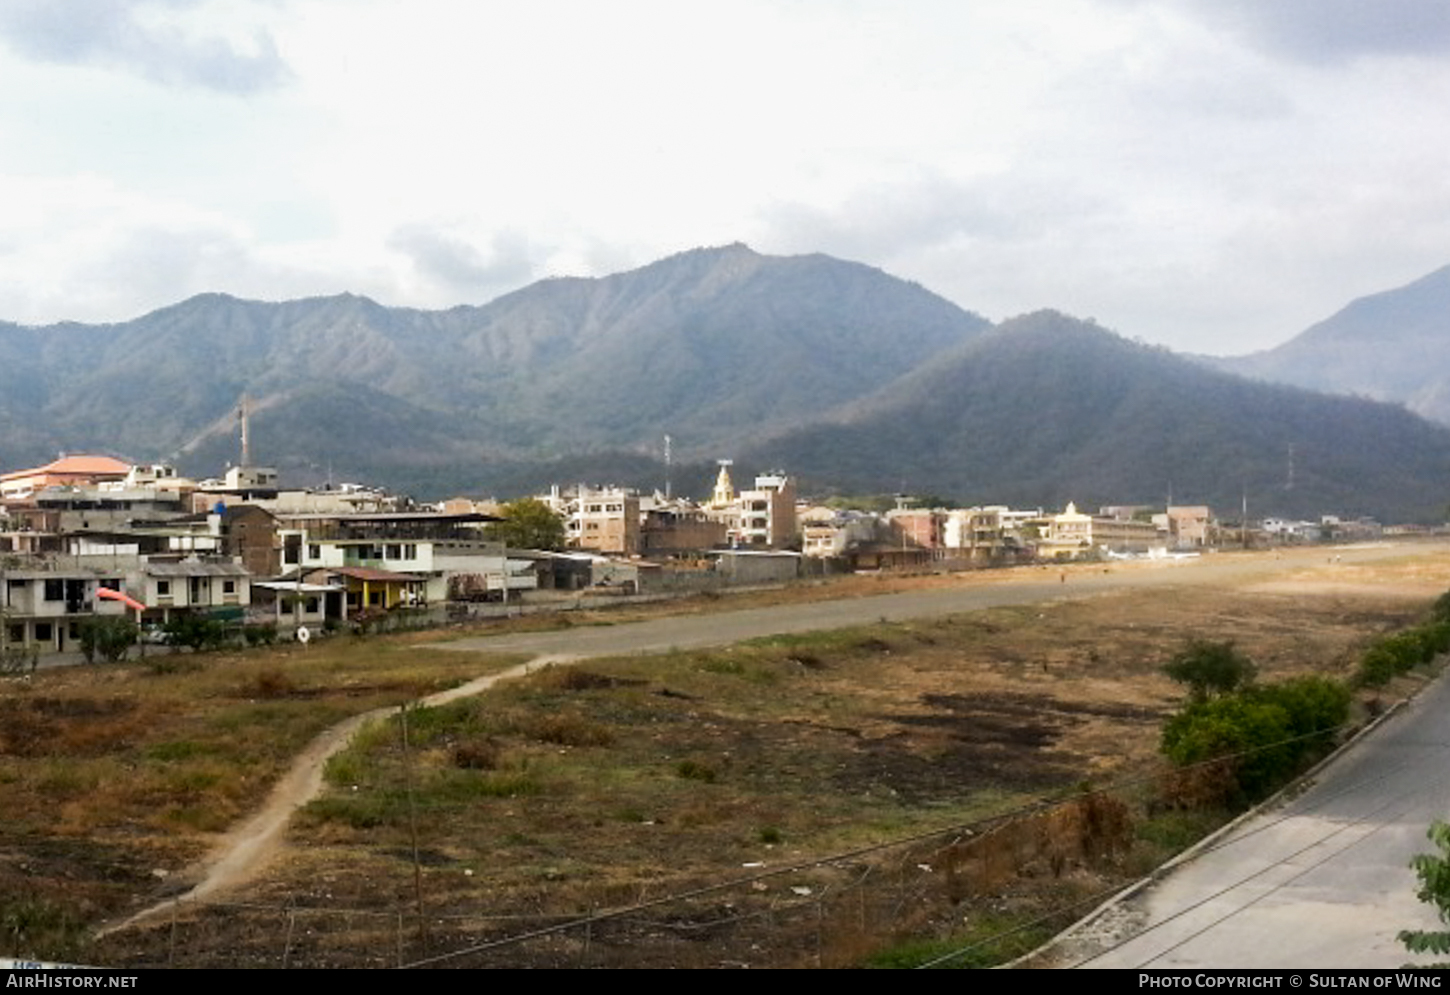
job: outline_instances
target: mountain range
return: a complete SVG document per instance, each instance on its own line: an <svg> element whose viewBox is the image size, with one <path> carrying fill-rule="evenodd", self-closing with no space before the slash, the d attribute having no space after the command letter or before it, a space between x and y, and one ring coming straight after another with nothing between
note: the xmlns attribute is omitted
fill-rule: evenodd
<svg viewBox="0 0 1450 995"><path fill-rule="evenodd" d="M747 471L784 467L809 490L934 493L962 501L1058 506L1067 502L1209 503L1222 510L1247 499L1256 514L1372 514L1393 520L1442 520L1450 492L1450 432L1393 405L1245 379L1201 361L1127 341L1091 323L1047 310L994 325L923 288L864 265L817 255L772 258L739 244L684 252L638 269L605 277L546 279L482 305L436 311L390 308L351 294L270 304L206 294L121 324L29 327L0 323L0 466L14 468L51 459L58 450L111 452L133 459L170 459L191 475L209 475L238 458L236 408L241 395L249 397L253 459L278 466L293 483L360 477L428 498L459 492L508 496L575 479L662 487L664 437L673 439L675 491L703 494L716 457L732 457ZM1399 349L1423 352L1437 328L1421 309L1444 311L1434 288L1413 286L1372 307L1352 305L1320 351L1367 349L1401 334ZM1252 375L1286 378L1264 363ZM1378 396L1406 402L1387 387Z"/></svg>
<svg viewBox="0 0 1450 995"><path fill-rule="evenodd" d="M1450 288L1449 265L1400 288L1357 299L1332 316L1272 350L1215 361L1221 368L1256 378L1337 393L1348 393L1401 404L1426 418L1450 426Z"/></svg>

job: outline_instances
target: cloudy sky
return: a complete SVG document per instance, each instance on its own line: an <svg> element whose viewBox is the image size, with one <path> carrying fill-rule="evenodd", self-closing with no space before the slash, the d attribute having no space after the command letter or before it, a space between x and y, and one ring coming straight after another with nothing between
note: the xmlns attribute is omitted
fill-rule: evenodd
<svg viewBox="0 0 1450 995"><path fill-rule="evenodd" d="M1450 4L1440 0L435 0L0 0L0 319L31 323L124 320L206 290L272 300L352 290L388 304L430 308L483 302L546 275L604 275L695 246L744 241L765 254L824 252L904 276L994 320L1050 306L1170 348L1230 354L1279 343L1358 296L1402 285L1450 262Z"/></svg>

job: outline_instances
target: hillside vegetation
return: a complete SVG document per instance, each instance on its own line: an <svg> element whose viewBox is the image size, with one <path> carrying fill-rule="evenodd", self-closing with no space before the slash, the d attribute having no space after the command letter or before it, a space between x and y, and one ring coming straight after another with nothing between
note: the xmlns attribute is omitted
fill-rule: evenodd
<svg viewBox="0 0 1450 995"><path fill-rule="evenodd" d="M12 467L49 460L57 451L110 450L135 459L172 459L193 475L213 475L238 457L235 405L250 396L253 457L280 467L292 484L360 478L428 499L463 493L509 497L577 480L652 488L664 485L663 439L672 436L677 493L705 494L714 458L735 458L748 474L778 468L799 476L811 492L930 492L963 501L1058 507L1068 503L1207 503L1222 514L1248 500L1252 516L1373 515L1389 521L1442 521L1450 491L1450 429L1430 426L1401 409L1238 378L1051 311L990 324L918 286L865 266L820 255L771 257L736 245L685 252L633 271L597 279L547 279L483 305L432 312L392 308L352 295L268 304L207 294L119 325L0 326L0 456ZM1403 308L1364 305L1369 316L1313 349L1320 359L1370 369L1437 369L1432 325L1407 325L1382 355L1366 352L1380 322L1402 317Z"/></svg>

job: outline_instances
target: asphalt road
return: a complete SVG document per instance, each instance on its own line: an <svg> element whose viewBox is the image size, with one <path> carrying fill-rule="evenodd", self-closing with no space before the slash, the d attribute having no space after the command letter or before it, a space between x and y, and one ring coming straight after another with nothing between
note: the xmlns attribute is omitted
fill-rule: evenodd
<svg viewBox="0 0 1450 995"><path fill-rule="evenodd" d="M1320 772L1308 789L1295 798L1270 806L1142 893L1110 909L1080 930L1086 945L1062 944L1067 962L1086 967L1181 969L1198 968L1393 968L1436 958L1412 958L1395 938L1400 929L1442 929L1432 909L1415 899L1417 880L1408 863L1413 855L1430 850L1425 831L1432 820L1450 818L1450 682L1438 681ZM1108 947L1101 955L1088 958L1087 949Z"/></svg>
<svg viewBox="0 0 1450 995"><path fill-rule="evenodd" d="M1450 544L1404 546L1380 545L1329 549L1322 547L1284 552L1281 556L1222 554L1178 561L1111 563L1096 569L1023 568L971 575L958 586L840 600L660 618L615 625L575 627L561 631L475 637L432 644L442 649L533 654L582 658L707 647L775 635L834 629L877 622L947 615L993 607L1034 604L1165 585L1231 585L1264 579L1287 570L1316 566L1332 571L1336 566L1402 557L1411 551L1446 551Z"/></svg>

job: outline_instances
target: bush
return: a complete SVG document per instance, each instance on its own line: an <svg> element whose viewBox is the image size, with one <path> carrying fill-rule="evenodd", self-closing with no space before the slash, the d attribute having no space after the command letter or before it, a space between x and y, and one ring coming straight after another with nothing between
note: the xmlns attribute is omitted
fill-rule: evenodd
<svg viewBox="0 0 1450 995"><path fill-rule="evenodd" d="M1173 764L1183 767L1221 760L1222 779L1215 779L1225 796L1220 801L1235 803L1267 796L1323 754L1332 741L1332 733L1348 720L1351 692L1336 681L1317 676L1306 676L1275 684L1252 686L1222 697L1192 702L1164 726L1161 750Z"/></svg>
<svg viewBox="0 0 1450 995"><path fill-rule="evenodd" d="M1232 695L1216 699L1194 702L1168 721L1163 730L1161 749L1170 761L1181 767L1222 759L1233 778L1225 789L1238 796L1222 799L1233 804L1264 797L1295 772L1296 752L1292 743L1291 717L1280 705L1239 695Z"/></svg>
<svg viewBox="0 0 1450 995"><path fill-rule="evenodd" d="M223 622L202 615L189 613L173 616L163 627L167 644L173 646L185 646L196 652L219 648L226 643L228 637L227 628Z"/></svg>
<svg viewBox="0 0 1450 995"><path fill-rule="evenodd" d="M273 645L277 639L277 627L274 622L264 624L251 624L243 626L242 633L247 645L252 647Z"/></svg>
<svg viewBox="0 0 1450 995"><path fill-rule="evenodd" d="M576 747L609 746L613 741L613 735L610 729L572 710L539 716L528 724L526 731L528 735L541 741L559 745Z"/></svg>
<svg viewBox="0 0 1450 995"><path fill-rule="evenodd" d="M1415 667L1431 661L1440 652L1445 651L1440 648L1450 636L1450 627L1445 623L1434 623L1383 637L1369 647L1361 659L1357 680L1361 685L1375 687L1383 685L1396 676L1406 673Z"/></svg>
<svg viewBox="0 0 1450 995"><path fill-rule="evenodd" d="M1360 686L1377 687L1421 664L1429 663L1438 655L1450 652L1450 592L1445 592L1432 605L1429 621L1419 626L1377 640L1364 653L1355 679Z"/></svg>
<svg viewBox="0 0 1450 995"><path fill-rule="evenodd" d="M1450 621L1450 590L1440 596L1433 604L1431 610L1431 619L1438 621Z"/></svg>
<svg viewBox="0 0 1450 995"><path fill-rule="evenodd" d="M79 625L79 636L82 652L87 663L94 663L98 654L105 662L116 663L125 659L131 646L135 644L139 635L139 629L131 619L118 616L97 616L84 619Z"/></svg>
<svg viewBox="0 0 1450 995"><path fill-rule="evenodd" d="M490 738L474 737L454 745L452 751L452 759L455 766L463 769L476 770L495 770L499 763L501 752L497 743Z"/></svg>
<svg viewBox="0 0 1450 995"><path fill-rule="evenodd" d="M1248 692L1253 698L1281 707L1289 717L1290 731L1297 738L1301 761L1312 756L1329 740L1327 734L1343 726L1348 719L1352 697L1348 688L1336 681L1318 676L1304 676L1284 682L1256 687Z"/></svg>
<svg viewBox="0 0 1450 995"><path fill-rule="evenodd" d="M0 650L0 675L7 676L28 674L34 672L38 668L39 656L39 648L34 646L28 647L20 646L7 646Z"/></svg>
<svg viewBox="0 0 1450 995"><path fill-rule="evenodd" d="M714 783L717 778L717 773L714 768L706 764L692 760L683 760L676 767L676 773L680 778L699 781L703 783Z"/></svg>
<svg viewBox="0 0 1450 995"><path fill-rule="evenodd" d="M1217 695L1227 695L1251 683L1256 674L1256 667L1249 658L1235 649L1233 643L1193 639L1162 668L1164 673L1176 682L1188 685L1191 700L1201 702Z"/></svg>

